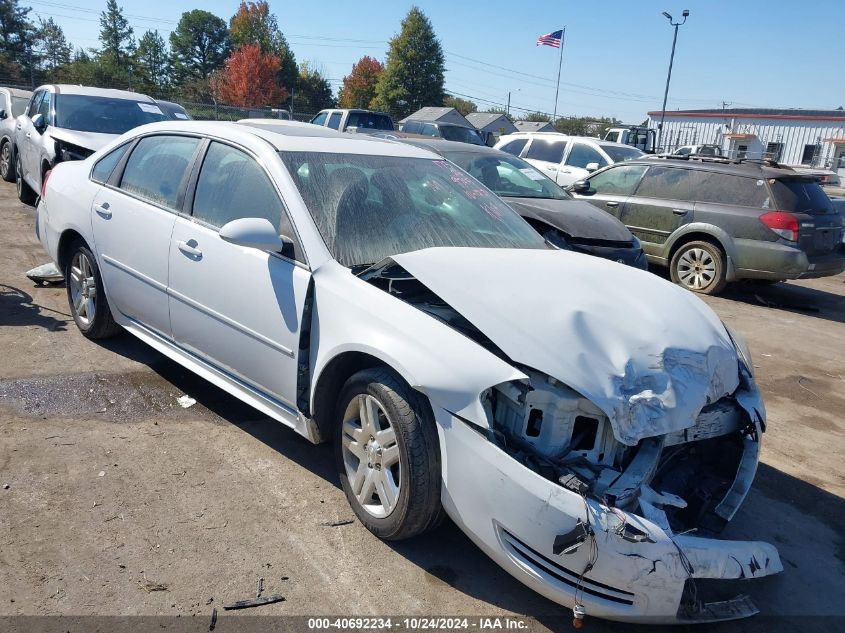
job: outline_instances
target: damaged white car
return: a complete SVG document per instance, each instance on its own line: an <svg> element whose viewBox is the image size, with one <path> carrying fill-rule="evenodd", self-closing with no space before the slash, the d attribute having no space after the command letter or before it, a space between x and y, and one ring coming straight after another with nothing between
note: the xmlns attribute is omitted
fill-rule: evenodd
<svg viewBox="0 0 845 633"><path fill-rule="evenodd" d="M82 333L94 339L125 330L313 441L333 440L342 487L361 523L383 539L409 538L431 528L447 513L490 557L521 581L577 615L645 622L703 621L748 616L757 611L745 595L708 598L710 579L753 579L782 571L777 551L768 543L721 540L714 536L735 514L749 490L757 467L765 413L746 348L696 296L650 274L589 256L557 250L480 183L436 155L412 146L291 126L283 134L226 123L170 122L137 128L83 162L63 163L51 172L38 210L37 235L66 277L71 311Z"/></svg>

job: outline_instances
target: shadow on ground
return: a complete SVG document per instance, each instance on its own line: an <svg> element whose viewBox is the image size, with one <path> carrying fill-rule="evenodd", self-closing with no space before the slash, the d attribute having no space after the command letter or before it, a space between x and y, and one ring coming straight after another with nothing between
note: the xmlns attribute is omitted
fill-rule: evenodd
<svg viewBox="0 0 845 633"><path fill-rule="evenodd" d="M66 329L66 324L73 319L69 314L50 309L35 303L32 296L21 289L6 285L0 283L0 326L35 326L42 327L51 331L60 331Z"/></svg>

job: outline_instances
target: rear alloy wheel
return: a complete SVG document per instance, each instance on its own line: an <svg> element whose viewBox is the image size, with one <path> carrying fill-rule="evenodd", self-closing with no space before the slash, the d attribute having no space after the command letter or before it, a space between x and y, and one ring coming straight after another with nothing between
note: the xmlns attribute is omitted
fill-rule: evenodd
<svg viewBox="0 0 845 633"><path fill-rule="evenodd" d="M700 241L694 241L683 245L675 252L670 264L670 270L672 281L693 292L710 295L717 294L726 286L724 259L723 253L718 247L708 242Z"/></svg>
<svg viewBox="0 0 845 633"><path fill-rule="evenodd" d="M96 260L90 250L80 241L71 247L71 255L66 266L65 275L68 299L71 313L81 333L89 339L101 339L113 336L121 331L120 326L115 323L105 294Z"/></svg>
<svg viewBox="0 0 845 633"><path fill-rule="evenodd" d="M10 141L5 141L0 148L0 178L7 182L11 182L15 181L15 167L12 154L12 145Z"/></svg>
<svg viewBox="0 0 845 633"><path fill-rule="evenodd" d="M343 388L338 404L337 426L334 440L337 465L343 489L352 508L363 525L376 535L387 540L398 540L418 535L437 525L441 519L439 443L430 410L421 396L392 371L384 368L362 370L351 377Z"/></svg>
<svg viewBox="0 0 845 633"><path fill-rule="evenodd" d="M32 205L35 200L35 193L28 184L24 181L21 161L19 153L16 157L15 166L15 179L18 198L23 204Z"/></svg>

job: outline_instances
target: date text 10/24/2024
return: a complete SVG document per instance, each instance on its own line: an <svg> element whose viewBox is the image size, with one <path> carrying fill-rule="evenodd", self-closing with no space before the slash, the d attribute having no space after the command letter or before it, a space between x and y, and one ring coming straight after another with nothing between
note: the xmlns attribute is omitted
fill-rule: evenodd
<svg viewBox="0 0 845 633"><path fill-rule="evenodd" d="M518 630L525 631L530 628L528 620L524 618L500 617L434 617L421 616L417 617L362 617L308 618L308 630L329 630L334 629L347 630L393 630L404 631L437 630L447 631L458 630Z"/></svg>

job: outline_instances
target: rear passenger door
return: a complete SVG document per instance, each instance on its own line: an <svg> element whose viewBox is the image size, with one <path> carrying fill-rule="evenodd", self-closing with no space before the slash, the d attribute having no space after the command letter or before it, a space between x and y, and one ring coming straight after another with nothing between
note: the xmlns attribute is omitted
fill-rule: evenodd
<svg viewBox="0 0 845 633"><path fill-rule="evenodd" d="M649 255L664 257L664 245L671 234L681 226L692 221L694 205L691 199L690 178L690 171L682 168L659 166L650 166L644 175L633 195L624 203L620 219L642 243L644 251Z"/></svg>
<svg viewBox="0 0 845 633"><path fill-rule="evenodd" d="M525 154L524 158L550 178L558 182L559 171L567 144L566 140L560 139L551 139L534 137Z"/></svg>
<svg viewBox="0 0 845 633"><path fill-rule="evenodd" d="M94 200L91 215L92 228L101 269L111 306L126 316L165 337L170 337L171 331L167 294L168 262L171 235L177 211L181 208L188 172L200 145L198 137L171 135L144 136L123 156L121 147L103 158L95 167L92 176L96 181L102 172L104 182ZM119 157L118 165L114 170L101 169L105 164Z"/></svg>

